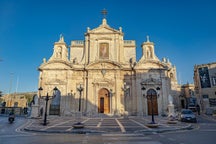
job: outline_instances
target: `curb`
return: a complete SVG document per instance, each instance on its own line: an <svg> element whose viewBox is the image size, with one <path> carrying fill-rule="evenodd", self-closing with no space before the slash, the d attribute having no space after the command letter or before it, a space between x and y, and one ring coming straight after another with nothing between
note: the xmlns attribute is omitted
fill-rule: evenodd
<svg viewBox="0 0 216 144"><path fill-rule="evenodd" d="M148 133L152 133L152 132L156 133L160 133L172 131L186 130L188 130L193 129L191 124L188 125L184 127L178 128L167 129L163 129L159 130L161 129L157 130L152 129L150 130L141 130L134 132L137 133L142 133L140 132L144 133L147 132Z"/></svg>
<svg viewBox="0 0 216 144"><path fill-rule="evenodd" d="M23 130L31 132L48 133L59 133L64 134L62 133L69 134L102 134L111 133L109 132L103 131L99 131L87 129L72 129L71 131L67 131L51 130L40 130L34 129L24 128ZM156 129L144 130L134 131L133 133L137 134L144 133L160 133L172 131L187 130L193 129L191 124L188 125L180 128L176 128L162 129ZM120 133L123 134L130 134L126 132L127 133Z"/></svg>
<svg viewBox="0 0 216 144"><path fill-rule="evenodd" d="M34 132L45 133L58 133L65 134L63 133L68 134L86 134L90 133L94 134L98 134L107 133L103 131L97 131L85 129L86 130L80 129L78 129L69 131L65 131L51 130L53 131L45 130L40 130L34 129L24 128L23 130L30 132Z"/></svg>

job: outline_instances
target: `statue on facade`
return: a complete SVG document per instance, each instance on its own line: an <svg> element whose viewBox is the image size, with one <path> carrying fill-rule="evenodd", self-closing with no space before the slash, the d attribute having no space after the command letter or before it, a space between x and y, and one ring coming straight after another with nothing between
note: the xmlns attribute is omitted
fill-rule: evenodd
<svg viewBox="0 0 216 144"><path fill-rule="evenodd" d="M39 116L38 110L39 106L38 103L39 99L37 95L34 95L32 100L30 104L31 106L31 118L35 118Z"/></svg>
<svg viewBox="0 0 216 144"><path fill-rule="evenodd" d="M168 123L172 124L176 124L177 123L176 118L175 110L173 102L173 98L169 93L168 98L169 103L168 106L168 116L169 120L168 118Z"/></svg>
<svg viewBox="0 0 216 144"><path fill-rule="evenodd" d="M31 106L33 104L34 105L38 105L38 96L36 95L34 95L32 101L31 102Z"/></svg>
<svg viewBox="0 0 216 144"><path fill-rule="evenodd" d="M168 98L169 102L169 104L173 104L173 97L169 94Z"/></svg>

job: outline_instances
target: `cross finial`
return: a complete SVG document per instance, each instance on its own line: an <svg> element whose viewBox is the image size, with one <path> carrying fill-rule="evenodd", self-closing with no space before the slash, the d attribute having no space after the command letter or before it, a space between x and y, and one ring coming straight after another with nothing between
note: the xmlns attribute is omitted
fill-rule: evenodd
<svg viewBox="0 0 216 144"><path fill-rule="evenodd" d="M62 34L60 34L60 37L59 42L64 42L64 38Z"/></svg>
<svg viewBox="0 0 216 144"><path fill-rule="evenodd" d="M107 13L108 13L106 9L104 8L101 12L103 16L103 18L106 18Z"/></svg>
<svg viewBox="0 0 216 144"><path fill-rule="evenodd" d="M147 42L150 42L149 37L149 35L145 36L147 37Z"/></svg>

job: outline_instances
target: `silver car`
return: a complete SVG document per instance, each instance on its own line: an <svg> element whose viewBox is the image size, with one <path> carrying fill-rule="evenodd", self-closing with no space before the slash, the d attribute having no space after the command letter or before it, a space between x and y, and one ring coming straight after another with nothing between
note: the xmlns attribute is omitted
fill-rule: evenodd
<svg viewBox="0 0 216 144"><path fill-rule="evenodd" d="M196 123L197 121L196 115L194 114L192 110L188 109L182 109L180 113L179 114L179 120L183 122L192 122Z"/></svg>

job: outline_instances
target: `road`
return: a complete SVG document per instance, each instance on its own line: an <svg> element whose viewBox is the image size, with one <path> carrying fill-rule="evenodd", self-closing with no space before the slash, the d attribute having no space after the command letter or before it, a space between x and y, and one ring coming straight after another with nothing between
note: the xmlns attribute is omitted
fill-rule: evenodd
<svg viewBox="0 0 216 144"><path fill-rule="evenodd" d="M9 124L6 117L0 117L0 144L74 144L131 144L202 144L206 143L207 144L215 144L216 124L215 120L207 119L206 117L200 116L197 124L193 124L194 129L190 130L184 130L175 132L175 131L164 133L155 133L150 135L146 134L117 134L113 133L105 134L56 134L40 133L26 132L21 130L24 126L28 124L29 119L21 118L16 118L15 123Z"/></svg>

